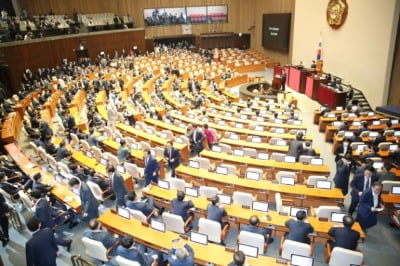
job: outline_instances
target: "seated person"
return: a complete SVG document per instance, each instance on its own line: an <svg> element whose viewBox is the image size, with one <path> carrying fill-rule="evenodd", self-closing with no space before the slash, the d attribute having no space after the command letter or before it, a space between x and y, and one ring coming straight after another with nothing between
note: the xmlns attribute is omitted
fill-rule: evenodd
<svg viewBox="0 0 400 266"><path fill-rule="evenodd" d="M306 141L304 144L303 151L302 149L301 155L311 156L315 156L317 155L314 148L312 148L311 143L310 141Z"/></svg>
<svg viewBox="0 0 400 266"><path fill-rule="evenodd" d="M273 238L271 237L272 233L272 230L267 228L260 228L258 227L259 223L259 219L256 215L252 215L249 220L249 224L248 225L246 224L241 225L240 230L243 231L247 231L249 232L258 234L263 235L266 243L271 243L273 242Z"/></svg>
<svg viewBox="0 0 400 266"><path fill-rule="evenodd" d="M381 167L381 171L377 173L378 179L379 177L379 182L388 181L397 181L398 179L396 176L396 174L390 171L392 166L393 165L389 162L385 162L382 168Z"/></svg>
<svg viewBox="0 0 400 266"><path fill-rule="evenodd" d="M335 240L327 240L330 245L331 251L335 247L340 247L351 250L356 250L358 241L360 238L360 233L352 229L351 229L354 223L354 221L353 217L349 215L345 215L343 218L343 223L344 227L331 227L328 233L329 235L335 238Z"/></svg>
<svg viewBox="0 0 400 266"><path fill-rule="evenodd" d="M297 220L290 219L285 222L285 226L289 229L289 232L285 233L285 235L286 239L303 243L308 244L310 244L310 240L308 236L308 234L312 233L315 229L310 224L305 221L307 215L305 211L303 210L299 210L296 214L296 218Z"/></svg>
<svg viewBox="0 0 400 266"><path fill-rule="evenodd" d="M207 209L207 219L208 219L219 222L220 223L222 228L226 225L228 225L230 224L226 222L222 222L222 218L228 215L227 214L227 213L223 206L222 208L220 205L219 198L218 196L214 196L213 198L212 196L211 203L213 204L208 204Z"/></svg>
<svg viewBox="0 0 400 266"><path fill-rule="evenodd" d="M28 133L29 138L34 138L37 133L39 133L39 132L32 128L30 125L28 120L24 120L23 123L25 131Z"/></svg>
<svg viewBox="0 0 400 266"><path fill-rule="evenodd" d="M53 156L57 154L57 149L55 145L51 142L52 137L53 136L49 135L45 138L44 146L45 144L45 151L49 154Z"/></svg>
<svg viewBox="0 0 400 266"><path fill-rule="evenodd" d="M43 194L47 194L52 190L53 186L41 183L43 182L43 179L40 173L37 173L33 175L33 178L34 180L32 184L32 190L37 190L41 192Z"/></svg>
<svg viewBox="0 0 400 266"><path fill-rule="evenodd" d="M194 252L192 248L187 244L184 244L182 248L178 246L182 246L182 241L180 240L176 242L173 242L172 247L168 254L168 261L170 266L190 266L194 265Z"/></svg>
<svg viewBox="0 0 400 266"><path fill-rule="evenodd" d="M145 253L146 247L142 245L138 244L136 244L133 237L128 235L126 235L122 237L120 241L121 245L117 247L117 255L127 259L130 260L139 262L140 265L146 266L150 266L153 264L154 260L158 260L160 256L162 260L162 256L161 252L152 251L150 254Z"/></svg>
<svg viewBox="0 0 400 266"><path fill-rule="evenodd" d="M19 191L22 190L22 186L21 188L20 184L13 184L9 182L8 183L7 177L4 173L0 172L0 188L2 189L8 194L15 200L17 200L20 198L18 194Z"/></svg>
<svg viewBox="0 0 400 266"><path fill-rule="evenodd" d="M246 265L246 256L243 251L238 250L238 251L235 252L233 258L233 262L232 262L227 266L242 266Z"/></svg>
<svg viewBox="0 0 400 266"><path fill-rule="evenodd" d="M117 245L119 244L119 240L113 237L113 235L102 229L101 223L96 219L93 219L88 223L89 229L84 232L83 236L96 241L100 241L107 250L111 248L112 248L109 254L110 256L114 256L117 255Z"/></svg>
<svg viewBox="0 0 400 266"><path fill-rule="evenodd" d="M185 201L184 200L185 196L185 192L181 191L177 191L177 196L176 198L172 200L172 208L171 213L182 217L183 221L186 221L189 217L194 215L192 212L188 213L189 209L193 208L194 206L193 202L191 200Z"/></svg>
<svg viewBox="0 0 400 266"><path fill-rule="evenodd" d="M73 163L69 165L70 171L71 169L70 174L72 175L79 178L80 180L85 182L87 180L87 176L83 173L81 169L77 164Z"/></svg>
<svg viewBox="0 0 400 266"><path fill-rule="evenodd" d="M66 157L68 152L70 152L66 149L65 144L65 143L66 142L62 141L61 142L58 149L57 150L56 154L56 158L55 158L57 162L61 161L62 160Z"/></svg>
<svg viewBox="0 0 400 266"><path fill-rule="evenodd" d="M138 198L135 192L136 191L132 191L128 192L127 197L126 207L131 209L141 211L147 218L154 210L154 216L158 217L158 210L155 206L153 197L149 197L146 201L138 201Z"/></svg>
<svg viewBox="0 0 400 266"><path fill-rule="evenodd" d="M110 183L104 180L104 179L97 175L95 171L94 170L90 170L84 169L84 174L89 177L88 178L87 182L88 181L92 182L98 185L103 192L109 190L110 188ZM112 193L111 191L108 193Z"/></svg>

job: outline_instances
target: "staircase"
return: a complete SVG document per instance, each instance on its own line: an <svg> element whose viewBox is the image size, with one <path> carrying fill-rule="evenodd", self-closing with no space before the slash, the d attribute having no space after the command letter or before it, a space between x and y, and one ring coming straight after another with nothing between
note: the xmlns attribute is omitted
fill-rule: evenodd
<svg viewBox="0 0 400 266"><path fill-rule="evenodd" d="M357 89L353 88L354 94L352 99L354 100L358 100L359 104L359 105L363 110L364 111L369 112L367 111L372 111L372 109L368 101L364 95L363 92Z"/></svg>

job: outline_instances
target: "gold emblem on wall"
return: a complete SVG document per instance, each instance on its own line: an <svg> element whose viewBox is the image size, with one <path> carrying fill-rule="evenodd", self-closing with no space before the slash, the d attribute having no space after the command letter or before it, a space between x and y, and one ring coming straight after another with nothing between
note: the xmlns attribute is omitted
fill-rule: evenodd
<svg viewBox="0 0 400 266"><path fill-rule="evenodd" d="M327 21L330 26L335 29L341 27L344 23L347 17L348 9L348 5L346 1L347 0L330 0L328 4L327 11Z"/></svg>

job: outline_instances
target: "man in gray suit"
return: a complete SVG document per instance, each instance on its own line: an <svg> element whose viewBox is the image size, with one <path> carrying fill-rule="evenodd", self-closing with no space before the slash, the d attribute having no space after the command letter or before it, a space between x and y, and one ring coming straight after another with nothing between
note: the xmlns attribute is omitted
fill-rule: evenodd
<svg viewBox="0 0 400 266"><path fill-rule="evenodd" d="M68 184L69 184L70 188L74 193L79 194L81 200L82 212L82 218L85 222L89 222L91 220L99 217L99 210L98 212L99 203L93 194L89 187L85 182L81 182L78 178L74 177L69 180Z"/></svg>
<svg viewBox="0 0 400 266"><path fill-rule="evenodd" d="M296 135L296 139L291 141L289 145L289 150L287 154L288 156L292 156L296 158L296 161L298 161L299 157L303 150L303 134L300 130Z"/></svg>
<svg viewBox="0 0 400 266"><path fill-rule="evenodd" d="M128 191L123 178L120 173L119 173L115 170L114 166L109 166L107 170L109 177L110 184L110 188L113 192L116 198L116 202L117 206L125 206L125 198L128 193Z"/></svg>
<svg viewBox="0 0 400 266"><path fill-rule="evenodd" d="M126 141L122 139L121 141L120 139L120 146L117 151L117 157L120 162L127 160L130 152L128 148L126 146Z"/></svg>

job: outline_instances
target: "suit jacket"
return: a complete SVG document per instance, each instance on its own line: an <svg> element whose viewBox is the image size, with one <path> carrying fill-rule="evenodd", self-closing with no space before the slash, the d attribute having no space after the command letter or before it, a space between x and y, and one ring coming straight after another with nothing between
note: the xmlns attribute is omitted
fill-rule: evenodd
<svg viewBox="0 0 400 266"><path fill-rule="evenodd" d="M69 131L70 130L74 128L75 128L76 125L74 117L71 116L65 121L66 127Z"/></svg>
<svg viewBox="0 0 400 266"><path fill-rule="evenodd" d="M99 142L96 137L97 136L95 136L91 134L91 135L88 136L88 144L92 146L98 146Z"/></svg>
<svg viewBox="0 0 400 266"><path fill-rule="evenodd" d="M167 158L168 165L172 168L175 168L179 166L180 162L180 154L178 150L173 148L171 149L171 153L169 149L165 148L163 154L165 158ZM174 161L172 162L169 160L174 159Z"/></svg>
<svg viewBox="0 0 400 266"><path fill-rule="evenodd" d="M150 205L145 202L137 202L127 201L126 206L127 207L133 210L137 210L142 212L146 217L150 215L154 208L155 207Z"/></svg>
<svg viewBox="0 0 400 266"><path fill-rule="evenodd" d="M120 162L126 160L128 158L130 151L125 147L119 147L117 151L117 157Z"/></svg>
<svg viewBox="0 0 400 266"><path fill-rule="evenodd" d="M84 236L96 241L100 241L106 249L108 249L112 246L114 245L117 240L109 233L105 231L100 230L98 231L94 231L88 230L83 233Z"/></svg>
<svg viewBox="0 0 400 266"><path fill-rule="evenodd" d="M308 238L308 234L313 232L314 228L308 223L301 221L297 221L291 219L287 221L286 220L285 225L289 230L288 234L286 235L286 239L295 241L308 244L310 243L310 239Z"/></svg>
<svg viewBox="0 0 400 266"><path fill-rule="evenodd" d="M110 187L114 193L117 199L124 199L125 195L127 195L128 191L123 178L119 173L115 172L114 173L112 177L112 182L111 184L110 182ZM109 181L111 182L111 180Z"/></svg>
<svg viewBox="0 0 400 266"><path fill-rule="evenodd" d="M352 188L351 195L354 200L358 201L360 196L359 197L358 192L363 192L364 190L364 184L365 180L364 178L364 174L360 174L362 175L355 175L353 179L350 184L351 188ZM370 180L369 188L370 187L371 187L374 182L377 181L377 177L374 175L373 175Z"/></svg>
<svg viewBox="0 0 400 266"><path fill-rule="evenodd" d="M90 221L92 219L97 218L99 217L98 206L99 208L99 203L95 197L87 184L83 182L81 182L80 192L80 196L82 208L82 212L88 214L88 216L82 218L86 221Z"/></svg>
<svg viewBox="0 0 400 266"><path fill-rule="evenodd" d="M26 259L27 266L56 266L56 260L58 249L57 243L52 230L48 228L40 230L32 235L31 239L27 241L25 245Z"/></svg>
<svg viewBox="0 0 400 266"><path fill-rule="evenodd" d="M147 256L144 254L139 250L135 248L133 248L127 249L121 246L118 246L117 249L117 255L125 258L129 260L135 261L144 266L150 266L152 262L152 258L150 254L150 256Z"/></svg>
<svg viewBox="0 0 400 266"><path fill-rule="evenodd" d="M222 224L222 218L227 215L227 213L223 207L220 207L216 205L209 204L207 207L207 218L211 220L219 222Z"/></svg>
<svg viewBox="0 0 400 266"><path fill-rule="evenodd" d="M57 153L57 149L54 144L50 142L46 142L45 145L45 150L47 153L52 155Z"/></svg>
<svg viewBox="0 0 400 266"><path fill-rule="evenodd" d="M6 200L2 194L0 192L0 221L1 219L4 215L10 211L8 204L7 205Z"/></svg>
<svg viewBox="0 0 400 266"><path fill-rule="evenodd" d="M13 195L17 193L20 189L20 188L8 182L1 182L0 184L0 188L4 190L7 193L11 195Z"/></svg>
<svg viewBox="0 0 400 266"><path fill-rule="evenodd" d="M295 160L298 161L299 155L302 153L303 149L303 141L296 140L292 140L289 145L289 150L287 154L289 156L293 156L297 159Z"/></svg>
<svg viewBox="0 0 400 266"><path fill-rule="evenodd" d="M268 241L268 239L267 235L270 235L272 232L272 230L267 228L260 228L256 226L244 224L239 228L243 231L245 231L262 235L263 236L264 236L265 241Z"/></svg>
<svg viewBox="0 0 400 266"><path fill-rule="evenodd" d="M179 260L173 256L175 254L175 250L174 248L169 251L168 256L168 261L170 266L193 266L194 264L194 252L192 248L187 244L185 244L184 247L188 252L190 254L183 260Z"/></svg>
<svg viewBox="0 0 400 266"><path fill-rule="evenodd" d="M41 228L48 228L52 229L54 227L55 223L52 216L53 212L53 210L49 203L45 198L40 198L36 204L35 211L35 213L36 217L40 220L41 224Z"/></svg>
<svg viewBox="0 0 400 266"><path fill-rule="evenodd" d="M67 155L68 150L66 148L62 147L62 148L57 149L56 157L56 161L60 161L66 157Z"/></svg>
<svg viewBox="0 0 400 266"><path fill-rule="evenodd" d="M301 155L311 156L315 156L317 155L314 149L312 148L308 149L303 149L301 153Z"/></svg>
<svg viewBox="0 0 400 266"><path fill-rule="evenodd" d="M328 234L333 237L335 238L335 242L333 244L332 249L335 247L341 247L346 249L355 250L356 250L358 241L360 237L360 233L350 228L346 227L333 227L329 230Z"/></svg>
<svg viewBox="0 0 400 266"><path fill-rule="evenodd" d="M42 194L46 194L51 191L52 188L53 187L39 182L33 181L32 186L32 190L39 190Z"/></svg>
<svg viewBox="0 0 400 266"><path fill-rule="evenodd" d="M343 160L338 160L336 164L336 173L334 177L334 181L335 185L336 188L340 188L342 191L343 195L346 195L348 192L349 181L350 171L350 165L348 166L343 163Z"/></svg>
<svg viewBox="0 0 400 266"><path fill-rule="evenodd" d="M160 167L158 162L157 161L157 160L150 156L148 159L147 164L145 159L145 163L144 176L145 180L150 181L158 182L158 172ZM156 176L153 176L153 173L156 172Z"/></svg>
<svg viewBox="0 0 400 266"><path fill-rule="evenodd" d="M377 213L372 211L371 207L380 207L381 202L381 195L378 196L378 205L374 206L373 195L371 188L367 190L360 196L359 205L359 207L357 213L357 217L356 219L360 224L363 229L366 229L371 227L377 224Z"/></svg>
<svg viewBox="0 0 400 266"><path fill-rule="evenodd" d="M191 200L185 201L180 201L177 199L173 199L172 204L172 208L171 213L177 215L181 216L184 221L186 221L187 220L189 216L187 212L188 212L189 209L194 207L194 205L192 201Z"/></svg>
<svg viewBox="0 0 400 266"><path fill-rule="evenodd" d="M200 131L196 131L198 130L194 131L192 137L192 141L196 144L202 144L202 142L204 138L204 134Z"/></svg>

